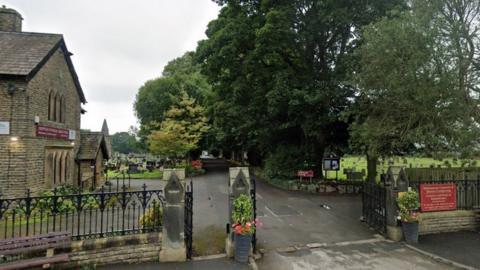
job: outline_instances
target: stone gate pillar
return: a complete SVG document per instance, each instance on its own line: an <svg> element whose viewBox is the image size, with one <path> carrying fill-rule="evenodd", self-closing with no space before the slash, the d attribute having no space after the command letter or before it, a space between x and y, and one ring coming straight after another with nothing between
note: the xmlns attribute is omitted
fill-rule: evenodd
<svg viewBox="0 0 480 270"><path fill-rule="evenodd" d="M233 236L234 234L231 228L232 223L233 223L232 219L233 201L242 194L250 196L251 184L250 180L249 167L236 167L230 168L229 175L229 216L228 225L230 226L226 241L226 252L228 257L234 257L234 247L233 242L234 238Z"/></svg>
<svg viewBox="0 0 480 270"><path fill-rule="evenodd" d="M386 201L387 233L387 237L395 241L401 241L403 236L402 232L401 227L398 226L398 222L397 218L398 214L398 207L396 201L399 192L403 192L408 190L408 179L403 166L391 166L388 168L387 175L385 180L386 194Z"/></svg>
<svg viewBox="0 0 480 270"><path fill-rule="evenodd" d="M185 178L185 169L164 169L163 179L168 181L164 189L165 197L166 202L164 206L163 221L163 227L162 248L159 255L160 261L165 262L177 262L186 261L186 250L184 238L184 214Z"/></svg>

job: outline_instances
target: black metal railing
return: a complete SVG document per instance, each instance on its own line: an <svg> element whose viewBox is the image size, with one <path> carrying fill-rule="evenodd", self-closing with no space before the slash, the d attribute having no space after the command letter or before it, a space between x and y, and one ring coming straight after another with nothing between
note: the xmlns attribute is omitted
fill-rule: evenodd
<svg viewBox="0 0 480 270"><path fill-rule="evenodd" d="M27 191L26 197L5 199L0 198L0 239L21 237L54 232L67 231L71 233L73 239L98 238L110 236L162 231L162 217L164 201L163 190L148 190L144 184L141 191L128 191L124 185L120 192L109 192L102 188L99 192L85 193L79 191L75 194L59 194L56 188L51 196L33 196Z"/></svg>
<svg viewBox="0 0 480 270"><path fill-rule="evenodd" d="M365 182L363 185L362 196L362 200L363 206L362 211L364 220L368 225L382 233L386 233L387 214L386 209L386 190L384 186L380 184L369 182Z"/></svg>
<svg viewBox="0 0 480 270"><path fill-rule="evenodd" d="M251 186L250 195L252 200L253 206L253 218L256 222L257 216L257 211L256 192L256 179L255 175L252 175L251 182ZM259 228L255 228L255 230L252 236L252 248L254 253L256 253L257 247L257 229Z"/></svg>
<svg viewBox="0 0 480 270"><path fill-rule="evenodd" d="M190 183L186 186L185 195L185 202L184 225L185 243L186 247L186 255L187 259L192 259L193 255L193 183L191 180Z"/></svg>
<svg viewBox="0 0 480 270"><path fill-rule="evenodd" d="M119 192L123 186L127 186L129 189L131 186L131 175L127 172L123 171L113 176L108 176L108 172L106 175L106 184L109 192L112 192L112 190ZM112 186L115 184L114 188Z"/></svg>
<svg viewBox="0 0 480 270"><path fill-rule="evenodd" d="M420 192L419 188L421 184L456 184L456 189L457 209L465 210L480 209L480 175L473 179L463 179L459 180L454 178L450 179L443 178L441 179L430 179L425 181L419 180L410 180L408 185L418 192Z"/></svg>

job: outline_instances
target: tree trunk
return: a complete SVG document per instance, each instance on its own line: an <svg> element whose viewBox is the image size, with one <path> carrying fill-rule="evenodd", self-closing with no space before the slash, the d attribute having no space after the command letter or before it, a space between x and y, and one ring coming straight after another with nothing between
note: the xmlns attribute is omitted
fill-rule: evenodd
<svg viewBox="0 0 480 270"><path fill-rule="evenodd" d="M318 170L315 173L317 178L324 180L325 179L325 175L323 175L323 159L325 151L325 149L324 147L320 147L316 149L315 154L316 152L316 156L315 158L318 165L316 169Z"/></svg>
<svg viewBox="0 0 480 270"><path fill-rule="evenodd" d="M377 156L367 155L367 181L371 182L375 182L376 181L377 171L377 164L378 158Z"/></svg>

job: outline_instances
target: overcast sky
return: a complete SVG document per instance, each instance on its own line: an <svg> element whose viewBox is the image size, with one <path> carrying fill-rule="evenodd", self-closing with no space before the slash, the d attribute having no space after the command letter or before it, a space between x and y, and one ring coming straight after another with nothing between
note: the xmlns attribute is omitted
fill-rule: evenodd
<svg viewBox="0 0 480 270"><path fill-rule="evenodd" d="M133 110L133 102L138 89L146 80L158 77L167 62L189 50L194 50L198 41L205 38L204 32L209 21L216 18L220 7L210 0L37 0L0 0L0 4L16 9L23 15L23 30L33 32L60 33L64 35L68 49L74 54L72 58L88 103L84 107L88 112L82 116L82 129L100 130L104 117L108 122L111 133L127 130L130 125L138 125Z"/></svg>

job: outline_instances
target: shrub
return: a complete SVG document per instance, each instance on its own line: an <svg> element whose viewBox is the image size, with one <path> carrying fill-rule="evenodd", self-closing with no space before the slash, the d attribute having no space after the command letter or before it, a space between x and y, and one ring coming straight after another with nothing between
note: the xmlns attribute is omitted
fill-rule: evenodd
<svg viewBox="0 0 480 270"><path fill-rule="evenodd" d="M285 145L281 145L277 147L276 151L272 153L266 158L264 171L265 175L268 179L275 179L288 180L296 177L296 170L302 169L303 165L304 155L303 151L297 146Z"/></svg>
<svg viewBox="0 0 480 270"><path fill-rule="evenodd" d="M142 228L151 228L158 227L162 226L163 222L163 211L162 204L156 201L153 201L151 207L145 211L145 214L141 216L139 221Z"/></svg>
<svg viewBox="0 0 480 270"><path fill-rule="evenodd" d="M232 219L234 224L232 226L236 234L253 234L255 230L255 221L251 219L253 219L253 204L251 198L247 195L243 194L234 200L233 205Z"/></svg>
<svg viewBox="0 0 480 270"><path fill-rule="evenodd" d="M399 209L399 215L401 220L405 222L413 222L417 220L417 214L416 212L420 206L418 193L417 192L413 190L409 190L409 191L402 193L403 194L396 199Z"/></svg>

